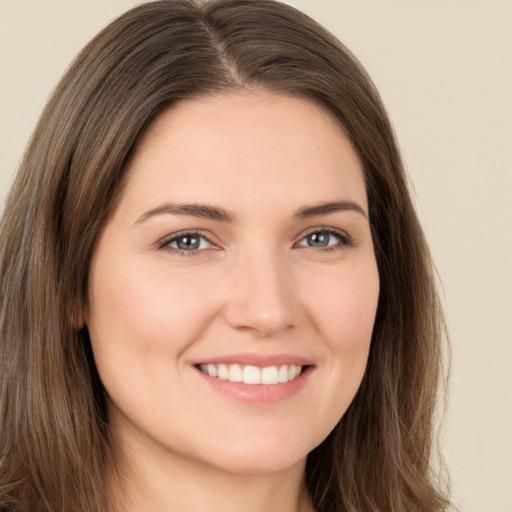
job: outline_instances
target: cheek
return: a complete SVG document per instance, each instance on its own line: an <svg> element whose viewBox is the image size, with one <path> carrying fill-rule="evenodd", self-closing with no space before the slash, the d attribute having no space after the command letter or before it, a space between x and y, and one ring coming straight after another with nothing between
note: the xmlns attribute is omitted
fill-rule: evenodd
<svg viewBox="0 0 512 512"><path fill-rule="evenodd" d="M104 379L108 373L123 371L155 370L165 362L175 361L188 346L201 335L216 310L216 292L198 281L194 276L175 272L171 275L162 268L157 271L145 269L135 262L116 265L109 261L108 266L103 267L99 265L92 268L90 282L88 326L98 369Z"/></svg>
<svg viewBox="0 0 512 512"><path fill-rule="evenodd" d="M379 279L376 264L372 261L365 265L355 265L342 269L335 275L326 276L324 284L317 282L318 293L312 296L311 307L312 314L318 330L323 334L323 338L329 349L333 353L357 354L368 350L373 329L379 294Z"/></svg>
<svg viewBox="0 0 512 512"><path fill-rule="evenodd" d="M344 414L352 401L360 385L366 368L379 294L379 279L375 263L362 266L351 266L350 271L340 271L334 279L332 274L330 284L318 287L324 291L313 296L310 309L314 323L323 343L323 363L326 371L322 373L321 393L318 397L317 406L318 411L323 413L329 431L335 426Z"/></svg>
<svg viewBox="0 0 512 512"><path fill-rule="evenodd" d="M114 333L120 329L130 331L134 329L143 333L153 331L162 334L161 329L164 325L170 327L166 333L178 333L186 326L197 325L198 320L214 299L193 275L182 275L175 272L171 274L164 269L160 271L146 270L128 264L125 272L121 266L116 266L114 272L109 265L108 273L99 268L91 276L90 309L90 321L96 321L105 328L111 327ZM197 301L200 294L202 301Z"/></svg>

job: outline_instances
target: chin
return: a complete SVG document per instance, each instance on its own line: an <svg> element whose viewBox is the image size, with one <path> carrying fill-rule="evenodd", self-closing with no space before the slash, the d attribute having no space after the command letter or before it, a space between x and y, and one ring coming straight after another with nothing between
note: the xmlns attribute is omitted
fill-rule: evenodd
<svg viewBox="0 0 512 512"><path fill-rule="evenodd" d="M214 467L226 473L242 475L263 475L274 474L284 472L293 468L301 467L305 464L307 453L298 458L297 455L288 457L280 455L276 456L278 452L271 456L262 457L258 454L245 453L230 457L230 460L225 460L220 465L217 461Z"/></svg>
<svg viewBox="0 0 512 512"><path fill-rule="evenodd" d="M209 454L214 455L203 460L208 464L228 473L244 475L261 475L286 471L292 468L303 467L308 454L315 446L301 442L293 442L260 434L256 439L252 434L252 442L248 443L249 437L238 443L231 441L226 437L222 446L208 450Z"/></svg>

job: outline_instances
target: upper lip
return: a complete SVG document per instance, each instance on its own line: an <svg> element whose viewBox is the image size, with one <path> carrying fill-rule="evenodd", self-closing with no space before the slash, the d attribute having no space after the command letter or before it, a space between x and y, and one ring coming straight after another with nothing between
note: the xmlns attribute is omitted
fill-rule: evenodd
<svg viewBox="0 0 512 512"><path fill-rule="evenodd" d="M311 360L300 356L289 354L269 354L245 353L238 354L233 354L205 359L197 362L196 365L203 364L211 364L215 365L222 364L238 364L244 366L250 365L258 367L279 366L285 365L308 366L313 364Z"/></svg>

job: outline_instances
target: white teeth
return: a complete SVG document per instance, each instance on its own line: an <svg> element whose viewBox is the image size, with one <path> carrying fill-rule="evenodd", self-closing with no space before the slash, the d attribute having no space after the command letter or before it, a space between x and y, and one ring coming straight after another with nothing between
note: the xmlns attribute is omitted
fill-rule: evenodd
<svg viewBox="0 0 512 512"><path fill-rule="evenodd" d="M280 383L283 383L288 381L289 380L289 376L288 367L283 365L283 366L280 367L278 373L278 379Z"/></svg>
<svg viewBox="0 0 512 512"><path fill-rule="evenodd" d="M266 367L261 369L261 383L269 385L270 384L276 384L279 382L278 375L278 370L276 366L272 366L270 367Z"/></svg>
<svg viewBox="0 0 512 512"><path fill-rule="evenodd" d="M302 367L297 365L291 365L271 366L260 368L252 365L242 366L235 364L228 365L224 364L215 365L213 364L201 364L200 368L202 372L210 376L233 382L242 382L253 385L259 384L270 385L287 382L293 380L301 374Z"/></svg>
<svg viewBox="0 0 512 512"><path fill-rule="evenodd" d="M261 373L260 369L254 366L245 366L243 369L243 382L247 384L261 384Z"/></svg>
<svg viewBox="0 0 512 512"><path fill-rule="evenodd" d="M229 367L228 380L232 382L242 382L243 380L243 376L242 369L240 366L235 364L236 365L229 365Z"/></svg>
<svg viewBox="0 0 512 512"><path fill-rule="evenodd" d="M218 377L223 380L227 380L229 375L229 370L227 366L222 364L218 366Z"/></svg>

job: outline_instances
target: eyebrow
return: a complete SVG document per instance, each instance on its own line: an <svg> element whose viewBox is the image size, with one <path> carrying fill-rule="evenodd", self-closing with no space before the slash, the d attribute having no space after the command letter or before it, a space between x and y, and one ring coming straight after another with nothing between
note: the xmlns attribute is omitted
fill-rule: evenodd
<svg viewBox="0 0 512 512"><path fill-rule="evenodd" d="M168 203L146 211L136 220L135 225L157 215L168 214L182 215L231 223L234 221L234 216L222 208L207 205L183 203L185 204L178 204Z"/></svg>
<svg viewBox="0 0 512 512"><path fill-rule="evenodd" d="M342 211L353 211L358 213L367 219L367 215L364 209L357 203L350 201L336 201L334 202L329 202L302 208L296 211L294 216L301 219L305 219L317 216L320 216Z"/></svg>
<svg viewBox="0 0 512 512"><path fill-rule="evenodd" d="M182 215L230 223L233 223L235 219L234 215L219 207L192 203L184 203L180 204L170 203L165 204L146 211L140 216L134 224L134 226L154 216L166 214ZM294 213L294 217L301 219L305 219L325 215L342 211L353 211L358 213L367 219L367 214L361 206L354 202L350 201L334 201L306 207L299 209Z"/></svg>

